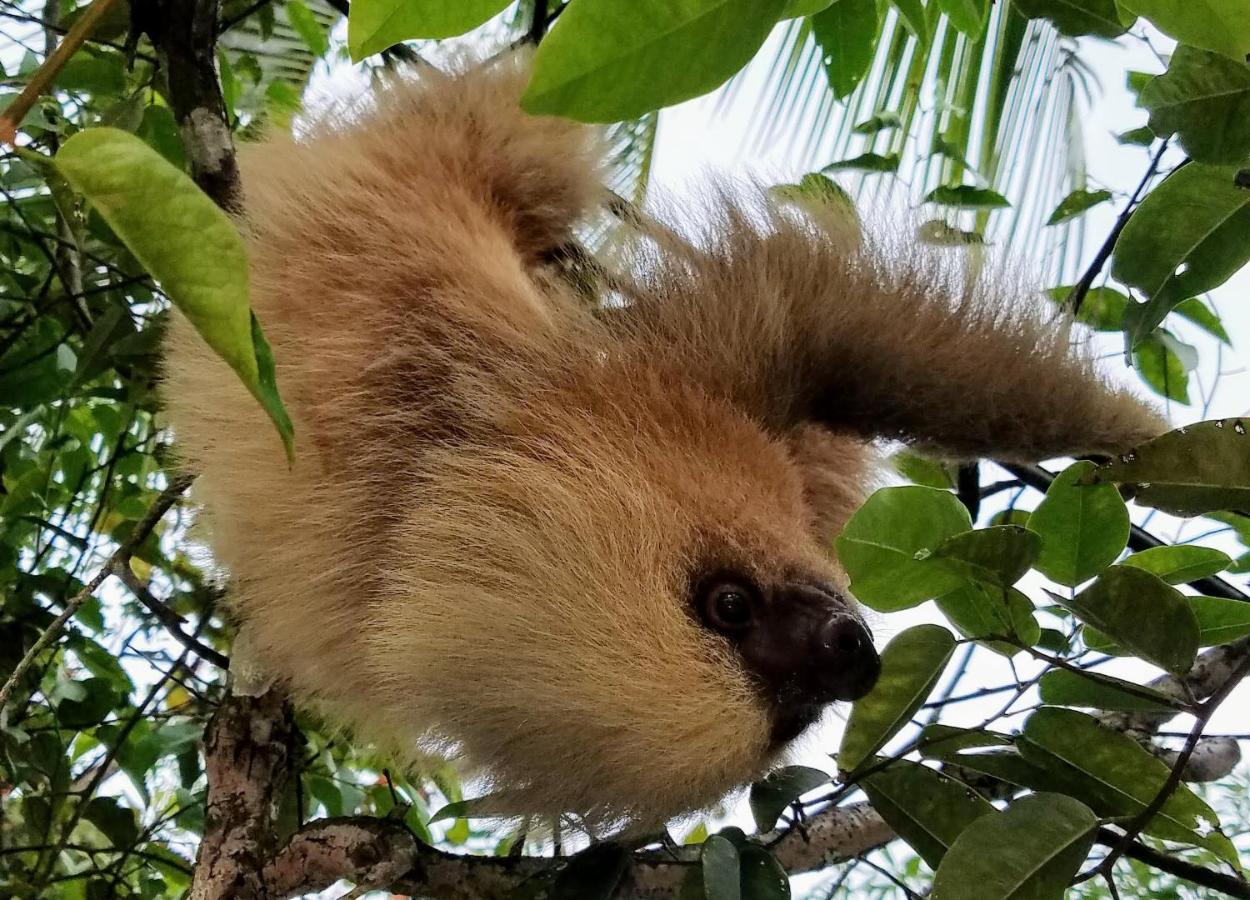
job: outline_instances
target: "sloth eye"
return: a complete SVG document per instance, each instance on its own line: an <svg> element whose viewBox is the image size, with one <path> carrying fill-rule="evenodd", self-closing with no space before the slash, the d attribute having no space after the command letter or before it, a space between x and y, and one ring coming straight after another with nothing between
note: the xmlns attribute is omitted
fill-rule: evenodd
<svg viewBox="0 0 1250 900"><path fill-rule="evenodd" d="M734 581L720 581L708 586L702 593L700 604L700 612L704 622L711 628L722 633L735 633L743 631L751 624L754 616L755 596L754 591L745 585Z"/></svg>

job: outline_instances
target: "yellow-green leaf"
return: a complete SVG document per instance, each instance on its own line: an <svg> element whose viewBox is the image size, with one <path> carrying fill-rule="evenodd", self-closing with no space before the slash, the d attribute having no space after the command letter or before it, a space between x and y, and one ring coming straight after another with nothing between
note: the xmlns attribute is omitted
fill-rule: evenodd
<svg viewBox="0 0 1250 900"><path fill-rule="evenodd" d="M403 41L421 38L437 39L451 37L468 31L486 21L509 5L510 0L352 0L348 18L348 48L354 62Z"/></svg>
<svg viewBox="0 0 1250 900"><path fill-rule="evenodd" d="M83 194L219 356L226 361L261 404L278 429L289 458L293 453L293 428L277 391L272 355L250 306L247 260L243 241L228 217L181 171L136 136L116 129L96 128L79 132L67 140L55 157L56 167L75 190Z"/></svg>

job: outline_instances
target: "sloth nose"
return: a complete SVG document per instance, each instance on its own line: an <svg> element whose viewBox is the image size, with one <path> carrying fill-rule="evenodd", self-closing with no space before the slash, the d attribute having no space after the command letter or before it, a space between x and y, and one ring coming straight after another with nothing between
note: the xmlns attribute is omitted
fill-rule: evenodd
<svg viewBox="0 0 1250 900"><path fill-rule="evenodd" d="M834 613L815 629L812 642L809 673L810 680L809 689L814 699L824 702L856 700L868 693L875 684L880 673L880 660L868 631L856 618L843 613Z"/></svg>

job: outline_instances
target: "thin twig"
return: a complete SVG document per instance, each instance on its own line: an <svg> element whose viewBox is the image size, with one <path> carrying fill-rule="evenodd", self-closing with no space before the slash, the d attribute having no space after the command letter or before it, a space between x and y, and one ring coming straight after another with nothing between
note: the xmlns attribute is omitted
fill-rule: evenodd
<svg viewBox="0 0 1250 900"><path fill-rule="evenodd" d="M41 95L50 87L61 70L115 3L117 0L95 0L69 30L62 41L38 68L19 95L0 116L0 141L13 145L16 140L16 129Z"/></svg>
<svg viewBox="0 0 1250 900"><path fill-rule="evenodd" d="M202 658L224 670L229 669L229 658L183 631L181 626L183 622L182 617L165 604L156 598L131 569L128 561L118 561L112 565L112 571L127 587L139 602L150 611L179 643Z"/></svg>

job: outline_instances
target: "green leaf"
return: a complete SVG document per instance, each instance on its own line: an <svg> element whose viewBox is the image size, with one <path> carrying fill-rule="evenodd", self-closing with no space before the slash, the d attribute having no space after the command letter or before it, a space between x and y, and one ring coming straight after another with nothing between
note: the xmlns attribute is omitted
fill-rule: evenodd
<svg viewBox="0 0 1250 900"><path fill-rule="evenodd" d="M488 818L509 817L508 813L498 808L498 794L489 794L478 797L466 799L449 803L444 806L428 819L430 825L447 819L470 818Z"/></svg>
<svg viewBox="0 0 1250 900"><path fill-rule="evenodd" d="M261 404L278 429L289 459L293 453L293 429L276 389L271 353L250 307L247 262L242 239L226 215L183 173L134 135L114 129L98 128L78 132L64 143L55 158L57 168L76 191L84 195L210 345L227 362Z"/></svg>
<svg viewBox="0 0 1250 900"><path fill-rule="evenodd" d="M915 484L943 490L955 488L955 479L953 474L945 463L939 460L910 451L903 450L896 453L890 458L891 465L902 476Z"/></svg>
<svg viewBox="0 0 1250 900"><path fill-rule="evenodd" d="M1041 629L1033 615L1033 605L1027 596L1015 589L1004 590L973 584L936 598L936 605L962 636L980 641L991 636L1013 637L1025 646L1033 646L1041 638ZM1020 652L1020 648L1012 644L994 641L984 641L984 645L995 652L1008 657Z"/></svg>
<svg viewBox="0 0 1250 900"><path fill-rule="evenodd" d="M348 17L348 48L354 63L406 40L425 38L435 39L451 37L469 31L508 7L510 0L353 0Z"/></svg>
<svg viewBox="0 0 1250 900"><path fill-rule="evenodd" d="M1039 793L1016 800L1003 811L980 817L969 825L950 848L935 875L930 900L1063 900L1067 887L1091 848L1099 819L1084 804L1060 794Z"/></svg>
<svg viewBox="0 0 1250 900"><path fill-rule="evenodd" d="M1117 558L1126 545L1130 529L1129 511L1112 485L1089 485L1081 482L1096 468L1092 462L1078 462L1059 474L1052 483L1043 501L1030 516L1028 527L1042 538L1042 549L1034 566L1050 579L1066 586L1073 587L1091 578Z"/></svg>
<svg viewBox="0 0 1250 900"><path fill-rule="evenodd" d="M570 858L557 877L550 894L551 900L611 900L629 865L630 855L626 848L615 842L594 844Z"/></svg>
<svg viewBox="0 0 1250 900"><path fill-rule="evenodd" d="M1077 673L1070 670L1056 669L1044 674L1039 683L1040 696L1043 702L1050 705L1077 706L1109 710L1132 711L1165 711L1178 709L1177 704L1168 696L1143 686L1094 672Z"/></svg>
<svg viewBox="0 0 1250 900"><path fill-rule="evenodd" d="M798 18L814 15L828 7L835 0L787 0L780 17L782 19Z"/></svg>
<svg viewBox="0 0 1250 900"><path fill-rule="evenodd" d="M1111 332L1120 331L1124 328L1125 311L1132 302L1127 295L1116 289L1108 287L1091 288L1086 294L1075 317L1077 321L1097 331ZM1062 307L1066 307L1074 285L1054 287L1047 292L1047 296Z"/></svg>
<svg viewBox="0 0 1250 900"><path fill-rule="evenodd" d="M1184 517L1220 510L1250 509L1250 439L1246 435L1248 424L1246 419L1225 419L1202 422L1174 430L1144 443L1097 470L1092 476L1099 482L1117 482L1125 485L1138 503Z"/></svg>
<svg viewBox="0 0 1250 900"><path fill-rule="evenodd" d="M741 897L745 900L790 900L791 892L787 872L768 850L753 844L747 844L739 849L741 873Z"/></svg>
<svg viewBox="0 0 1250 900"><path fill-rule="evenodd" d="M933 553L933 558L943 560L954 565L974 580L1002 588L1008 588L1021 578L1038 557L1041 549L1041 537L1033 531L1017 525L1003 525L969 531L951 536L940 543Z"/></svg>
<svg viewBox="0 0 1250 900"><path fill-rule="evenodd" d="M1114 248L1113 275L1119 281L1142 290L1151 299L1134 323L1133 340L1143 340L1179 302L1218 287L1250 261L1250 191L1235 186L1236 168L1195 163L1181 167L1150 192L1132 214Z"/></svg>
<svg viewBox="0 0 1250 900"><path fill-rule="evenodd" d="M883 130L890 130L902 127L902 121L898 114L891 110L884 110L857 124L852 129L852 133L868 135L875 134Z"/></svg>
<svg viewBox="0 0 1250 900"><path fill-rule="evenodd" d="M531 113L561 115L587 122L611 122L634 118L658 108L704 94L723 83L754 55L785 7L784 0L637 0L628 4L610 0L578 0L568 6L540 46L535 58L533 75L521 103Z"/></svg>
<svg viewBox="0 0 1250 900"><path fill-rule="evenodd" d="M759 833L768 832L774 828L780 816L788 806L804 794L831 781L831 777L825 771L803 766L788 766L770 773L762 780L752 785L749 800L751 810Z"/></svg>
<svg viewBox="0 0 1250 900"><path fill-rule="evenodd" d="M1214 548L1190 545L1176 545L1152 548L1132 554L1123 561L1124 565L1140 568L1154 574L1169 584L1183 584L1221 572L1231 564L1232 560L1228 555Z"/></svg>
<svg viewBox="0 0 1250 900"><path fill-rule="evenodd" d="M807 173L797 183L776 185L769 191L780 199L804 205L811 205L818 209L836 211L845 222L854 228L856 233L862 233L862 227L853 197L833 180L823 174L815 173Z"/></svg>
<svg viewBox="0 0 1250 900"><path fill-rule="evenodd" d="M862 602L879 611L893 611L909 607L962 586L963 579L948 567L932 564L927 558L944 539L972 528L966 507L951 493L920 486L904 486L880 489L853 515L836 541L837 555L851 579L851 590Z"/></svg>
<svg viewBox="0 0 1250 900"><path fill-rule="evenodd" d="M899 14L899 19L905 28L915 37L922 47L927 47L930 37L928 30L928 24L922 0L889 0Z"/></svg>
<svg viewBox="0 0 1250 900"><path fill-rule="evenodd" d="M881 654L881 673L876 686L853 706L837 757L838 766L845 771L853 771L878 750L906 724L927 698L940 677L956 645L954 637L942 626L924 624L907 629L892 639Z"/></svg>
<svg viewBox="0 0 1250 900"><path fill-rule="evenodd" d="M1051 593L1056 602L1121 645L1147 660L1175 673L1185 673L1192 664L1198 648L1198 623L1183 594L1149 572L1127 566L1114 566L1105 570L1095 583L1070 600Z"/></svg>
<svg viewBox="0 0 1250 900"><path fill-rule="evenodd" d="M1189 404L1188 373L1182 360L1163 338L1162 333L1154 333L1135 345L1132 352L1133 366L1146 384L1159 395L1183 404Z"/></svg>
<svg viewBox="0 0 1250 900"><path fill-rule="evenodd" d="M1119 0L1123 7L1139 15L1147 17L1158 29L1181 43L1219 52L1241 62L1250 52L1250 20L1245 13L1244 0Z"/></svg>
<svg viewBox="0 0 1250 900"><path fill-rule="evenodd" d="M96 796L87 801L82 814L83 818L98 828L112 843L115 847L124 848L133 847L139 836L139 828L134 809L119 806L116 798L108 796Z"/></svg>
<svg viewBox="0 0 1250 900"><path fill-rule="evenodd" d="M329 50L329 42L327 32L318 21L305 3L300 0L287 0L285 9L288 20L292 28L304 42L314 57L321 57Z"/></svg>
<svg viewBox="0 0 1250 900"><path fill-rule="evenodd" d="M110 679L99 677L91 677L71 683L79 688L56 704L56 716L63 727L74 729L81 729L97 724L105 718L120 701L121 696Z"/></svg>
<svg viewBox="0 0 1250 900"><path fill-rule="evenodd" d="M725 837L718 835L713 835L704 841L700 854L702 870L704 893L706 900L741 900L741 877L739 852L734 843Z"/></svg>
<svg viewBox="0 0 1250 900"><path fill-rule="evenodd" d="M880 29L879 10L876 0L837 0L827 8L811 18L810 23L813 37L821 51L826 74L832 93L836 99L843 99L851 93L867 73L873 60Z"/></svg>
<svg viewBox="0 0 1250 900"><path fill-rule="evenodd" d="M866 152L855 157L833 162L825 166L822 171L836 171L850 169L892 173L897 172L900 162L900 157L896 152L883 155L872 152Z"/></svg>
<svg viewBox="0 0 1250 900"><path fill-rule="evenodd" d="M1010 203L1003 195L993 190L967 185L943 185L935 188L925 196L924 201L957 208L988 209L1010 207Z"/></svg>
<svg viewBox="0 0 1250 900"><path fill-rule="evenodd" d="M1082 790L1081 796L1102 816L1126 816L1139 814L1153 801L1171 773L1168 766L1125 734L1107 727L1084 713L1048 706L1033 713L1025 723L1020 748L1027 758L1072 778ZM1181 784L1144 830L1157 837L1203 846L1236 864L1236 851L1219 830L1219 819L1207 804Z"/></svg>
<svg viewBox="0 0 1250 900"><path fill-rule="evenodd" d="M1176 134L1187 153L1198 162L1217 163L1240 163L1250 156L1250 65L1210 51L1180 45L1171 58L1167 72L1148 83L1140 95L1140 103L1151 111L1150 128L1156 135Z"/></svg>
<svg viewBox="0 0 1250 900"><path fill-rule="evenodd" d="M1111 199L1113 195L1110 191L1104 190L1091 191L1082 189L1078 189L1071 192L1062 200L1045 223L1048 226L1059 224L1070 220L1080 215L1089 209Z"/></svg>
<svg viewBox="0 0 1250 900"><path fill-rule="evenodd" d="M1213 336L1226 345L1231 346L1231 340L1218 315L1197 298L1190 298L1175 306L1172 312L1186 319Z"/></svg>
<svg viewBox="0 0 1250 900"><path fill-rule="evenodd" d="M1133 145L1147 147L1153 143L1157 136L1153 132L1147 125L1136 128L1119 133L1116 137L1118 143L1126 145Z"/></svg>
<svg viewBox="0 0 1250 900"><path fill-rule="evenodd" d="M1187 598L1199 624L1199 646L1212 646L1232 642L1250 634L1250 603L1229 598L1205 596L1192 596Z"/></svg>
<svg viewBox="0 0 1250 900"><path fill-rule="evenodd" d="M945 853L967 826L980 817L995 812L994 806L966 785L929 767L910 761L900 760L862 780L860 784L877 812L925 861L931 868L936 869Z"/></svg>
<svg viewBox="0 0 1250 900"><path fill-rule="evenodd" d="M937 0L938 6L956 29L973 38L979 37L983 32L988 16L988 2L984 0Z"/></svg>

